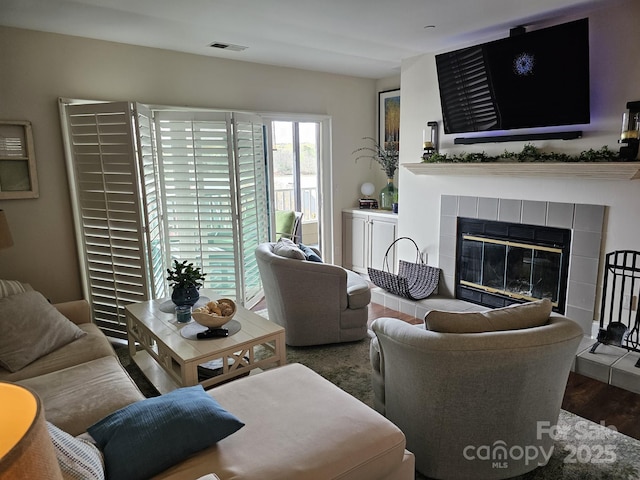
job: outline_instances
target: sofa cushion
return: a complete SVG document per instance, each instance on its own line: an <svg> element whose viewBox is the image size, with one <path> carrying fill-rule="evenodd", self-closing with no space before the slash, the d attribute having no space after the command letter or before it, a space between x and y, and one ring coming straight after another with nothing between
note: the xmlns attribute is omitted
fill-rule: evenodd
<svg viewBox="0 0 640 480"><path fill-rule="evenodd" d="M107 478L121 480L140 480L148 478L183 460L194 453L214 444L239 430L244 424L233 415L222 408L217 401L206 393L201 385L181 388L167 394L137 402L111 414L90 427L87 431L95 440L104 453L106 466Z"/></svg>
<svg viewBox="0 0 640 480"><path fill-rule="evenodd" d="M16 372L13 372L0 368L0 381L18 381L46 374L77 365L106 356L116 357L114 350L106 337L95 324L85 323L77 326L87 334L48 354L43 356Z"/></svg>
<svg viewBox="0 0 640 480"><path fill-rule="evenodd" d="M12 372L17 371L39 358L87 334L56 310L38 291L27 291L0 299L0 366Z"/></svg>
<svg viewBox="0 0 640 480"><path fill-rule="evenodd" d="M306 260L306 257L304 253L294 242L290 240L282 237L279 241L274 244L273 249L273 253L279 256L294 259L302 260Z"/></svg>
<svg viewBox="0 0 640 480"><path fill-rule="evenodd" d="M62 473L63 479L68 480L83 479L81 480L105 480L103 456L99 449L93 444L80 438L77 438L63 431L49 422L47 422L47 428L53 444L60 469Z"/></svg>
<svg viewBox="0 0 640 480"><path fill-rule="evenodd" d="M547 323L552 310L552 306L549 298L521 304L516 304L506 307L480 312L448 312L435 310L429 311L425 317L425 325L428 330L443 333L476 333L530 328L543 325Z"/></svg>
<svg viewBox="0 0 640 480"><path fill-rule="evenodd" d="M16 382L30 388L36 392L43 402L46 419L71 435L80 435L91 425L113 412L130 404L145 398L115 356L108 356L86 362L75 366Z"/></svg>

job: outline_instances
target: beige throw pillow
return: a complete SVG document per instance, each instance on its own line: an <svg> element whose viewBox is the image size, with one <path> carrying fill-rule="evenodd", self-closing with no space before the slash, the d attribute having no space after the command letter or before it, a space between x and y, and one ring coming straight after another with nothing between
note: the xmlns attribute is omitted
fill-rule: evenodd
<svg viewBox="0 0 640 480"><path fill-rule="evenodd" d="M17 294L22 293L30 289L26 288L25 285L18 281L12 280L0 280L0 298L2 298Z"/></svg>
<svg viewBox="0 0 640 480"><path fill-rule="evenodd" d="M552 310L552 306L549 298L537 301L513 305L507 307L480 312L447 312L434 310L429 312L425 317L425 325L428 330L443 333L476 333L530 328L543 325L547 323Z"/></svg>
<svg viewBox="0 0 640 480"><path fill-rule="evenodd" d="M303 260L307 259L304 253L293 241L285 238L281 238L278 242L275 243L273 249L273 253L280 256L294 259Z"/></svg>
<svg viewBox="0 0 640 480"><path fill-rule="evenodd" d="M86 333L56 310L39 292L33 290L0 299L0 366L12 372L17 371L41 357L61 347L86 334Z"/></svg>

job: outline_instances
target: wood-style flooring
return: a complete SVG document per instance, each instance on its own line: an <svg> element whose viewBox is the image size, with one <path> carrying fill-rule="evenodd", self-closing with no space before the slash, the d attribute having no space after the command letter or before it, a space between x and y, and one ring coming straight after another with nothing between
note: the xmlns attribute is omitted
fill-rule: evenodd
<svg viewBox="0 0 640 480"><path fill-rule="evenodd" d="M640 395L601 382L572 372L569 377L561 408L597 423L603 423L607 426L614 426L621 433L640 440ZM369 325L375 318L386 317L392 317L400 319L412 324L423 323L421 319L386 308L382 305L371 303L369 307ZM266 308L264 300L255 306L254 310Z"/></svg>

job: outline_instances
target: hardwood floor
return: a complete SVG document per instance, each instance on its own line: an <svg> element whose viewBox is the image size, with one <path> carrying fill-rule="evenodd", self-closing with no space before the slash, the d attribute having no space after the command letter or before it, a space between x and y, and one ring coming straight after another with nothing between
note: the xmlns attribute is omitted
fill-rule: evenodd
<svg viewBox="0 0 640 480"><path fill-rule="evenodd" d="M609 385L587 377L571 372L568 381L562 405L563 409L595 422L615 427L619 432L634 438L640 440L640 395ZM374 319L382 317L392 317L400 319L412 324L421 324L422 320L409 315L386 308L382 305L371 303L369 307L368 323L370 324ZM266 304L263 300L252 309L257 310L266 308Z"/></svg>

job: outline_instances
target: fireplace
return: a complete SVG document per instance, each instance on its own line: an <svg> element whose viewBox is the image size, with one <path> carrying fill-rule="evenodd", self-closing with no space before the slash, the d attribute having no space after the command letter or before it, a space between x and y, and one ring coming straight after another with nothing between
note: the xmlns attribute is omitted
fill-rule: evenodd
<svg viewBox="0 0 640 480"><path fill-rule="evenodd" d="M458 219L463 218L488 222L504 222L520 226L548 227L570 231L569 254L563 256L563 262L568 262L568 270L563 275L567 294L558 293L558 302L564 300L564 314L579 323L586 334L591 334L594 318L598 318L596 302L602 239L606 222L605 215L606 207L602 205L564 203L560 202L481 197L458 195L442 195L440 207L440 227L438 263L442 273L439 285L439 294L445 297L457 297L456 287L458 264L456 244L458 232ZM535 261L523 260L524 266L536 265ZM474 292L482 303L486 298ZM519 243L529 244L528 240ZM537 266L541 265L543 261L538 261ZM467 300L476 303L475 299ZM555 308L561 309L560 304Z"/></svg>
<svg viewBox="0 0 640 480"><path fill-rule="evenodd" d="M550 298L554 311L564 314L571 242L571 230L565 229L458 217L457 224L456 298L491 307L501 307L516 303L522 303L543 298Z"/></svg>

